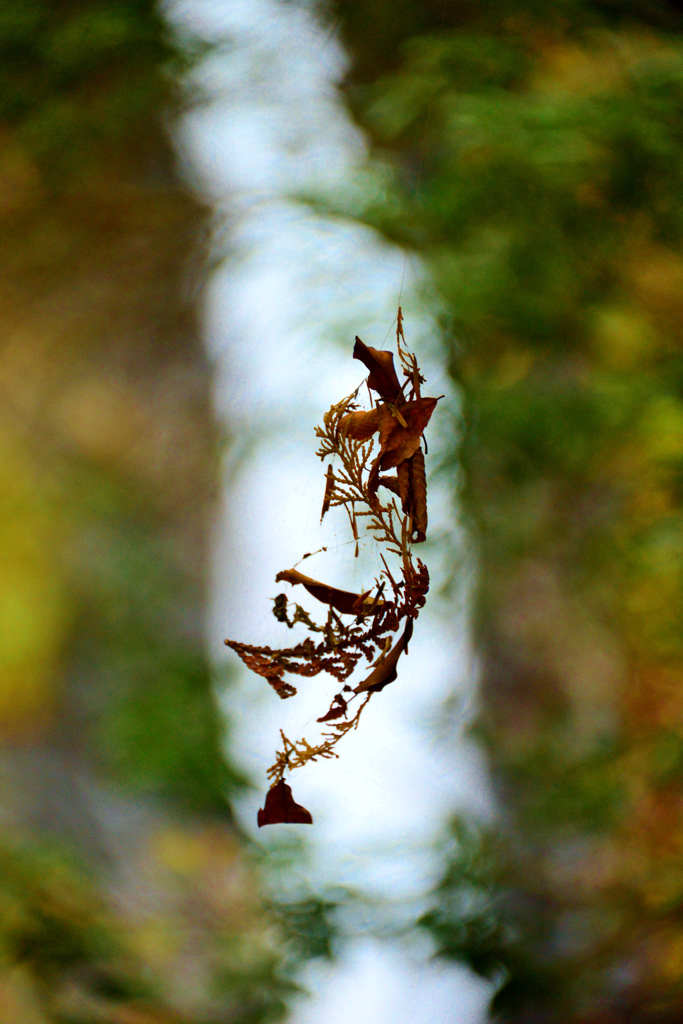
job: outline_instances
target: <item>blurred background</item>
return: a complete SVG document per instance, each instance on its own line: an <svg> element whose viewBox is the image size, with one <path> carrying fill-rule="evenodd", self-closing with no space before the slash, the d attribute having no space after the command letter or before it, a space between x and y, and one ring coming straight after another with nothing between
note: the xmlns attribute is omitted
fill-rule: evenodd
<svg viewBox="0 0 683 1024"><path fill-rule="evenodd" d="M0 817L0 1022L34 1024L405 1021L611 1024L680 1022L683 1010L683 5L658 0L537 2L185 0L160 8L145 0L0 0ZM309 766L294 777L295 796L314 813L314 828L254 828L278 731L310 735L320 704L308 694L284 706L224 653L222 639L281 642L271 610L275 573L323 544L329 551L308 571L350 585L372 570L371 544L356 565L342 520L317 529L323 481L312 432L327 406L363 379L349 358L354 334L380 348L390 333L400 293L409 341L441 403L430 430L430 539L424 550L435 584L399 679L378 698L337 762Z"/></svg>

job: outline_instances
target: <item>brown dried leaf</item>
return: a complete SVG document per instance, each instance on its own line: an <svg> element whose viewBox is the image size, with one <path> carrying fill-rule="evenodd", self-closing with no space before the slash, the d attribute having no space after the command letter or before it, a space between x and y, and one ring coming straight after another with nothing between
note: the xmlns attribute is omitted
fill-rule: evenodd
<svg viewBox="0 0 683 1024"><path fill-rule="evenodd" d="M402 502L402 510L407 513L410 509L411 485L412 480L411 463L415 456L410 460L404 461L397 466L397 474L398 492Z"/></svg>
<svg viewBox="0 0 683 1024"><path fill-rule="evenodd" d="M378 692L397 678L397 661L409 643L413 630L413 618L407 620L407 622L401 637L390 651L379 663L368 677L354 689L354 693L368 692Z"/></svg>
<svg viewBox="0 0 683 1024"><path fill-rule="evenodd" d="M347 702L341 694L336 694L330 708L326 714L316 720L319 722L324 722L336 719L346 715L347 706Z"/></svg>
<svg viewBox="0 0 683 1024"><path fill-rule="evenodd" d="M360 360L370 372L368 379L368 386L379 394L384 400L395 401L399 396L401 389L394 367L392 353L375 349L364 344L360 339L356 336L353 354L353 358Z"/></svg>
<svg viewBox="0 0 683 1024"><path fill-rule="evenodd" d="M258 827L276 823L301 823L312 824L313 820L309 811L294 801L291 789L281 778L267 793L263 810L259 809L257 816Z"/></svg>
<svg viewBox="0 0 683 1024"><path fill-rule="evenodd" d="M398 475L393 475L389 476L379 476L378 485L384 486L398 496L401 496L398 479Z"/></svg>
<svg viewBox="0 0 683 1024"><path fill-rule="evenodd" d="M383 406L378 406L371 410L350 413L341 418L339 425L341 431L357 441L367 441L380 427Z"/></svg>
<svg viewBox="0 0 683 1024"><path fill-rule="evenodd" d="M423 451L419 447L412 457L410 467L412 507L414 539L415 543L425 542L428 522L427 505L427 486Z"/></svg>
<svg viewBox="0 0 683 1024"><path fill-rule="evenodd" d="M380 407L380 452L371 466L367 482L370 506L374 507L376 493L381 481L380 471L398 466L410 459L419 447L422 433L432 414L438 399L426 398L405 403L401 406L408 426L403 428L392 415L388 406L384 405ZM405 469L397 479L404 512L409 507L408 503L410 487L407 483Z"/></svg>
<svg viewBox="0 0 683 1024"><path fill-rule="evenodd" d="M384 470L392 468L411 457L420 444L421 437L430 419L438 400L434 398L423 398L402 403L393 410L390 406L384 403L367 412L360 411L348 414L341 419L340 428L357 441L367 441L375 432L379 430L380 450L378 458L378 467Z"/></svg>
<svg viewBox="0 0 683 1024"><path fill-rule="evenodd" d="M335 478L332 463L328 465L326 476L326 483L320 521L322 523L324 516L329 509L332 495L335 485Z"/></svg>
<svg viewBox="0 0 683 1024"><path fill-rule="evenodd" d="M411 457L419 446L422 435L436 406L438 399L432 398L423 398L402 404L400 409L407 425L403 428L392 415L387 406L381 407L387 411L382 417L380 423L380 468L384 470L392 468Z"/></svg>
<svg viewBox="0 0 683 1024"><path fill-rule="evenodd" d="M420 446L409 459L398 464L396 476L379 476L379 484L386 487L401 498L403 512L413 516L412 533L411 540L415 543L423 542L426 538L427 522L427 489L424 456Z"/></svg>
<svg viewBox="0 0 683 1024"><path fill-rule="evenodd" d="M275 578L277 583L283 580L292 584L302 584L317 600L329 605L344 614L363 615L376 614L384 610L386 602L380 601L375 602L369 598L370 591L358 594L337 589L306 576L295 569L279 572Z"/></svg>

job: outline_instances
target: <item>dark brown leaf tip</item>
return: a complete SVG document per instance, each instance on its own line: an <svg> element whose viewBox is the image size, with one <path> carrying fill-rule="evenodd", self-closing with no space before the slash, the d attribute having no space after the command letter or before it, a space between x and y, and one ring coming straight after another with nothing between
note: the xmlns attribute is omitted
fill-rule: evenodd
<svg viewBox="0 0 683 1024"><path fill-rule="evenodd" d="M269 824L284 823L313 824L313 819L309 811L294 801L291 789L284 779L280 779L269 791L266 796L264 808L259 809L257 816L258 828Z"/></svg>
<svg viewBox="0 0 683 1024"><path fill-rule="evenodd" d="M375 349L365 345L356 335L353 357L363 363L369 371L368 386L386 400L395 402L401 391L401 387L394 366L392 353Z"/></svg>

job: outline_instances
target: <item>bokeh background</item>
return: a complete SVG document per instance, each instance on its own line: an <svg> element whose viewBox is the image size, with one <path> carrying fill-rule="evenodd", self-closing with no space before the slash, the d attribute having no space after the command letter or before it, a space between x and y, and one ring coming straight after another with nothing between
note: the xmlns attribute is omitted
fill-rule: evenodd
<svg viewBox="0 0 683 1024"><path fill-rule="evenodd" d="M487 1012L511 1024L675 1022L683 1012L683 9L662 0L464 3L453 0L331 0L324 5L225 0L157 8L146 0L79 2L0 2L0 733L0 1021L141 1024L153 1022L361 1021L354 997L377 1019L484 1020ZM264 838L252 826L279 708L218 652L220 635L268 642L272 575L309 549L309 510L321 500L307 460L313 425L329 402L357 384L348 356L353 334L381 346L402 290L410 340L445 400L430 459L434 527L427 554L438 584L422 641L355 748L351 739L340 763L306 775L296 793L320 821L306 837L278 828ZM341 565L349 550L333 522L330 545Z"/></svg>

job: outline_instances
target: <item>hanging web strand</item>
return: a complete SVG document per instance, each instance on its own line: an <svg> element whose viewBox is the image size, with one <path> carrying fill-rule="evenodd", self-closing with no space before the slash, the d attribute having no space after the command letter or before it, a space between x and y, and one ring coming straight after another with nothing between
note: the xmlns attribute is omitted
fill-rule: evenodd
<svg viewBox="0 0 683 1024"><path fill-rule="evenodd" d="M414 195L414 201L416 204L419 196L426 151L426 147L427 137L434 99L434 93L431 93L428 103L421 143L419 148L418 167L416 175L416 179ZM408 255L408 250L406 249L404 256L397 306L400 312ZM442 32L445 24L446 9L445 4L442 10L441 25Z"/></svg>

